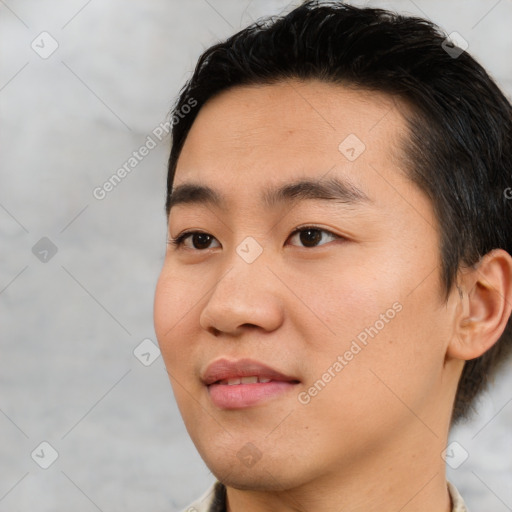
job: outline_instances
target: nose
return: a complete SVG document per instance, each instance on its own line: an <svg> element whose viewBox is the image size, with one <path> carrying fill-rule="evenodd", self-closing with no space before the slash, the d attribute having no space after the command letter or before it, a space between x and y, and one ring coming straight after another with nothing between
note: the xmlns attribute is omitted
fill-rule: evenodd
<svg viewBox="0 0 512 512"><path fill-rule="evenodd" d="M248 329L260 328L265 331L272 331L278 328L283 322L283 303L279 293L279 282L261 262L249 264L243 261L236 261L219 279L212 290L200 314L200 326L217 337L221 333L238 336Z"/></svg>

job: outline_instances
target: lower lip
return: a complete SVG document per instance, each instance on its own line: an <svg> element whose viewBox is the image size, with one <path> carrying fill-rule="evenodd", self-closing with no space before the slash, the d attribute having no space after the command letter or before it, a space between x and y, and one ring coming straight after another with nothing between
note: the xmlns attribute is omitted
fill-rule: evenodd
<svg viewBox="0 0 512 512"><path fill-rule="evenodd" d="M271 381L267 383L236 384L232 385L220 384L213 384L208 387L210 398L216 406L222 409L233 409L249 407L269 399L284 394L294 387L297 383L281 381Z"/></svg>

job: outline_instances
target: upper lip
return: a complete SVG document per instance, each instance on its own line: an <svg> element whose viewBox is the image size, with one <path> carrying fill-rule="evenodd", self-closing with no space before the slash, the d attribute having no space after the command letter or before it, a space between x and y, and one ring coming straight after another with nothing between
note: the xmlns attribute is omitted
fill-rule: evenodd
<svg viewBox="0 0 512 512"><path fill-rule="evenodd" d="M264 364L254 360L248 359L230 360L222 358L209 364L202 377L203 382L207 386L222 380L253 376L280 381L298 381L298 379L284 374Z"/></svg>

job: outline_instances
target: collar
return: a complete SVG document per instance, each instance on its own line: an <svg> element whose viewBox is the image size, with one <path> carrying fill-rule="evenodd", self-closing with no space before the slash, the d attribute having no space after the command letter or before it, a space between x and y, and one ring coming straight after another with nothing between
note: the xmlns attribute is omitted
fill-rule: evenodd
<svg viewBox="0 0 512 512"><path fill-rule="evenodd" d="M221 482L216 481L200 498L186 508L184 512L226 512L226 488ZM460 494L455 486L451 483L447 482L448 489L452 503L452 512L469 512Z"/></svg>

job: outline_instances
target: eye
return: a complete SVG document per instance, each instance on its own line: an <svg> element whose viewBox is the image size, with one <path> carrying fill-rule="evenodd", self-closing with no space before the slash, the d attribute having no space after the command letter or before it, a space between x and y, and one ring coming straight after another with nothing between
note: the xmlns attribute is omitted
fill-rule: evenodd
<svg viewBox="0 0 512 512"><path fill-rule="evenodd" d="M209 249L215 247L220 247L220 243L211 235L207 233L196 231L191 232L187 232L183 233L177 237L169 239L168 243L173 245L178 248L183 246L184 247L195 250L202 250ZM212 242L216 242L217 245L212 247Z"/></svg>
<svg viewBox="0 0 512 512"><path fill-rule="evenodd" d="M302 245L303 247L310 248L322 245L334 240L343 238L327 230L314 226L305 226L295 230L290 236L288 240L292 242L292 245ZM211 235L207 233L198 231L184 232L176 238L170 238L167 242L177 248L184 247L194 250L204 250L217 247L221 247L220 243Z"/></svg>
<svg viewBox="0 0 512 512"><path fill-rule="evenodd" d="M289 238L290 241L294 241L300 243L304 247L315 247L329 242L335 240L343 238L324 229L314 226L307 226L296 229Z"/></svg>

